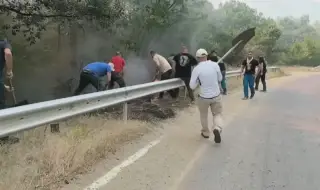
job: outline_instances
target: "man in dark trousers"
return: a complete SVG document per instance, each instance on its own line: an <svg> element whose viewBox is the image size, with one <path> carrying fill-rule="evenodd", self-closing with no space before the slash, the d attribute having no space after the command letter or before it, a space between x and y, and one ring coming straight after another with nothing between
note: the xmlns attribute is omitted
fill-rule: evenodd
<svg viewBox="0 0 320 190"><path fill-rule="evenodd" d="M253 98L255 94L255 90L254 86L255 78L257 74L257 73L256 69L259 64L257 60L253 58L253 57L251 50L248 54L247 59L246 59L242 62L241 71L241 72L243 76L243 84L244 96L243 100L247 100L249 97L248 87L249 88L250 88L251 93L250 98L251 99Z"/></svg>
<svg viewBox="0 0 320 190"><path fill-rule="evenodd" d="M255 90L258 90L259 89L259 85L260 79L263 85L263 89L262 92L266 92L267 91L266 80L267 67L266 62L264 58L265 57L259 57L258 61L259 63L259 72L257 76L255 81L256 85L255 86Z"/></svg>
<svg viewBox="0 0 320 190"><path fill-rule="evenodd" d="M150 51L150 54L152 59L155 64L156 68L156 74L153 81L159 80L160 79L161 81L171 79L172 73L172 68L167 59L154 51ZM176 99L176 96L174 90L169 90L168 92L173 99ZM160 92L159 95L158 99L163 99L164 93L165 92Z"/></svg>
<svg viewBox="0 0 320 190"><path fill-rule="evenodd" d="M121 88L126 86L123 76L124 76L125 65L126 65L125 61L122 56L120 52L116 52L116 55L112 57L111 62L114 66L114 70L111 74L111 80L109 83L108 89L113 89L114 87L115 81L119 86Z"/></svg>
<svg viewBox="0 0 320 190"><path fill-rule="evenodd" d="M101 91L106 89L106 86L101 85L100 77L106 76L107 74L107 85L111 80L111 72L114 71L113 65L112 63L102 62L93 62L84 67L80 75L80 81L77 89L75 90L74 95L79 95L89 84L93 85L96 89L97 91Z"/></svg>
<svg viewBox="0 0 320 190"><path fill-rule="evenodd" d="M182 52L174 56L173 60L175 61L175 70L174 68L175 74L175 78L180 78L183 80L188 91L189 99L190 97L191 102L194 102L195 100L194 96L193 91L190 87L190 81L192 70L192 66L196 66L198 62L195 57L188 53L188 49L184 46L182 46ZM180 95L179 94L179 88L175 89L176 96Z"/></svg>
<svg viewBox="0 0 320 190"><path fill-rule="evenodd" d="M227 94L226 79L226 67L224 62L222 61L218 64L223 77L222 81L221 82L222 94L225 95ZM214 50L209 54L208 59L209 60L210 60L214 62L218 62L219 58L217 55L216 51Z"/></svg>
<svg viewBox="0 0 320 190"><path fill-rule="evenodd" d="M6 40L0 40L0 110L6 108L5 101L5 91L12 87L10 87L5 85L5 79L11 80L13 77L13 58L11 50L11 46L9 42ZM5 143L9 141L9 136L0 138L0 143ZM19 140L18 138L14 138L12 139L13 141L11 142L18 142ZM4 74L5 72L5 76Z"/></svg>

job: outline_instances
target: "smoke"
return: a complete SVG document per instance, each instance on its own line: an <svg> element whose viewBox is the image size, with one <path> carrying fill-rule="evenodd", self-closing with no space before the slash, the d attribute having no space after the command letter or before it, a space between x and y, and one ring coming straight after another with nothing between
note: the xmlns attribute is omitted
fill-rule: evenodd
<svg viewBox="0 0 320 190"><path fill-rule="evenodd" d="M126 59L126 66L125 75L124 79L125 79L127 85L133 85L151 82L152 79L155 73L155 67L153 62L151 62L151 59L147 59L147 58L144 59L133 54L130 54Z"/></svg>
<svg viewBox="0 0 320 190"><path fill-rule="evenodd" d="M202 32L207 28L206 21L196 20L190 21L189 19L176 23L165 30L156 28L150 31L142 31L140 39L134 39L135 43L139 43L140 52L130 52L126 49L124 40L130 36L134 26L130 25L129 28L118 28L116 24L113 29L106 31L98 31L93 28L87 27L84 31L79 30L77 36L76 53L76 64L70 64L72 48L70 46L70 36L64 36L60 45L63 47L59 52L50 52L56 55L56 59L48 60L44 59L40 62L47 64L41 65L41 69L37 71L30 67L29 73L33 73L29 80L19 80L19 86L22 86L19 93L19 97L31 99L32 102L49 100L55 98L59 98L71 96L78 84L80 72L84 65L92 62L99 61L110 60L116 51L122 51L126 62L125 80L128 86L150 82L155 74L155 66L149 54L150 50L154 50L164 57L168 57L170 54L180 52L182 44L186 46L191 54L195 54L196 49L205 47L199 47L200 40L203 40ZM43 40L37 45L40 46L56 47L58 40L56 36L52 36L52 31L44 34L44 36L50 36L50 41ZM34 95L34 90L30 91L27 87L31 85L39 84L40 89ZM95 90L90 86L84 92L92 92ZM189 7L193 9L199 9L199 7ZM104 83L106 82L104 77Z"/></svg>

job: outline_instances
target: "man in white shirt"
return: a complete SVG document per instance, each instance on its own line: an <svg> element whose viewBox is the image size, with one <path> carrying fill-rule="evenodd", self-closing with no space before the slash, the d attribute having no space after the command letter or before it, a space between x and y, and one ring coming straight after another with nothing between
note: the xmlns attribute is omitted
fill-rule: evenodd
<svg viewBox="0 0 320 190"><path fill-rule="evenodd" d="M207 60L208 52L204 49L200 49L196 51L196 56L199 61L198 65L194 69L191 76L190 85L191 89L195 90L199 84L200 86L200 91L198 99L198 107L200 114L200 118L202 127L201 134L203 138L209 138L210 134L208 123L208 108L210 108L213 117L213 121L214 127L213 129L214 139L216 143L221 143L222 120L222 99L220 89L220 84L222 80L222 76L218 63Z"/></svg>
<svg viewBox="0 0 320 190"><path fill-rule="evenodd" d="M160 80L166 80L171 79L173 70L172 69L171 65L169 63L166 58L158 54L154 51L150 51L150 54L152 58L156 65L157 69L158 70L156 75L160 75ZM173 90L169 90L168 92L172 98L176 98L176 94ZM164 92L161 92L159 95L159 99L162 99L164 95ZM157 76L154 78L158 78Z"/></svg>

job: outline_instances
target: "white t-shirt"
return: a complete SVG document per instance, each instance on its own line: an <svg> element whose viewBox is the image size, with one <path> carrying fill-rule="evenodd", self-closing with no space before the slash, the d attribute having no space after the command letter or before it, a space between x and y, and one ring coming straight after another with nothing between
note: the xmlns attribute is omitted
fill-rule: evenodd
<svg viewBox="0 0 320 190"><path fill-rule="evenodd" d="M193 69L191 77L190 84L191 89L195 89L199 84L200 86L200 91L199 96L205 98L212 98L218 96L220 93L220 83L222 80L222 75L218 64L209 60L201 62Z"/></svg>
<svg viewBox="0 0 320 190"><path fill-rule="evenodd" d="M155 54L153 57L153 59L160 71L161 74L162 72L162 74L166 72L171 69L172 69L172 68L167 60L162 56L158 54Z"/></svg>

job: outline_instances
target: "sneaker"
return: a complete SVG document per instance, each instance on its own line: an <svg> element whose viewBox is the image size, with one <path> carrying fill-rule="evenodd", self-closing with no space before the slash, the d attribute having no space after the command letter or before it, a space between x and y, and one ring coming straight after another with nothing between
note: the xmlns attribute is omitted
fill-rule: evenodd
<svg viewBox="0 0 320 190"><path fill-rule="evenodd" d="M217 129L215 129L213 130L214 138L215 143L221 143L221 130Z"/></svg>
<svg viewBox="0 0 320 190"><path fill-rule="evenodd" d="M250 99L252 99L255 95L256 94L251 94Z"/></svg>
<svg viewBox="0 0 320 190"><path fill-rule="evenodd" d="M201 135L203 138L208 139L210 137L205 135L204 135L203 131L201 134Z"/></svg>
<svg viewBox="0 0 320 190"><path fill-rule="evenodd" d="M241 99L243 100L248 100L248 97L244 97L244 98Z"/></svg>

